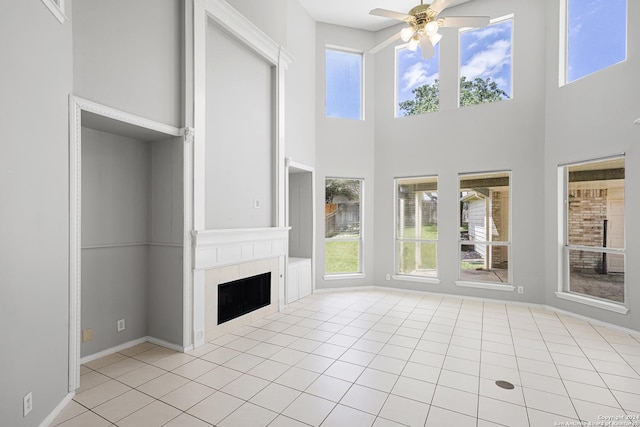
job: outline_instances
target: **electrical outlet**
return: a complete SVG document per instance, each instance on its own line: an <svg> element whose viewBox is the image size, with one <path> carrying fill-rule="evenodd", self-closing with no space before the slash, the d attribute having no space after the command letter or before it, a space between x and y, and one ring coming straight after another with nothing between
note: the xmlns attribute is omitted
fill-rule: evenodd
<svg viewBox="0 0 640 427"><path fill-rule="evenodd" d="M524 293L524 289L523 286L518 286L517 288L517 292L518 294L522 294Z"/></svg>
<svg viewBox="0 0 640 427"><path fill-rule="evenodd" d="M117 321L117 331L120 332L125 330L126 328L125 319L121 319Z"/></svg>
<svg viewBox="0 0 640 427"><path fill-rule="evenodd" d="M82 342L85 343L91 341L93 338L92 334L92 330L91 328L87 328L87 329L82 330Z"/></svg>
<svg viewBox="0 0 640 427"><path fill-rule="evenodd" d="M255 209L259 209L261 207L261 203L259 199L255 199L253 202L253 204Z"/></svg>
<svg viewBox="0 0 640 427"><path fill-rule="evenodd" d="M391 280L391 276L390 274L386 274L386 279L387 281Z"/></svg>
<svg viewBox="0 0 640 427"><path fill-rule="evenodd" d="M25 417L32 411L33 407L33 403L32 392L27 393L23 398L23 417Z"/></svg>

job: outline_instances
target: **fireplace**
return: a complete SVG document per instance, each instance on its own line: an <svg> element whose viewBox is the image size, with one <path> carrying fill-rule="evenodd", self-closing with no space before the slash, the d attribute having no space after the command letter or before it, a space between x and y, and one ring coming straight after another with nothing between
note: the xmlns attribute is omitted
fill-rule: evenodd
<svg viewBox="0 0 640 427"><path fill-rule="evenodd" d="M271 272L261 274L236 280L218 285L218 315L217 324L219 325L263 307L268 306L271 302Z"/></svg>

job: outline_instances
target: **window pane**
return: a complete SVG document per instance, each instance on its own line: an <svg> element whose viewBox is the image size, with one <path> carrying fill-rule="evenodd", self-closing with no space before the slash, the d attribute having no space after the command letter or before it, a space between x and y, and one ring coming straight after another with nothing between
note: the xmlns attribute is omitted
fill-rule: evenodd
<svg viewBox="0 0 640 427"><path fill-rule="evenodd" d="M325 189L325 238L360 238L360 204L361 180L337 179L327 179Z"/></svg>
<svg viewBox="0 0 640 427"><path fill-rule="evenodd" d="M509 255L508 246L502 245L461 244L460 280L491 282L508 283L509 279L508 268L508 259Z"/></svg>
<svg viewBox="0 0 640 427"><path fill-rule="evenodd" d="M620 62L626 60L627 18L627 0L608 0L604 2L600 0L568 0L567 23L567 81L571 82Z"/></svg>
<svg viewBox="0 0 640 427"><path fill-rule="evenodd" d="M624 185L625 167L624 158L587 163L569 167L568 208L568 239L569 245L621 249L625 247L624 234Z"/></svg>
<svg viewBox="0 0 640 427"><path fill-rule="evenodd" d="M425 178L397 179L397 239L410 239L437 240L437 203L438 199L437 186L437 177L429 177Z"/></svg>
<svg viewBox="0 0 640 427"><path fill-rule="evenodd" d="M359 265L359 254L360 252L359 247L360 241L337 241L325 241L325 270L326 274L345 273L356 273L360 272Z"/></svg>
<svg viewBox="0 0 640 427"><path fill-rule="evenodd" d="M362 97L362 54L326 49L326 116L350 119L361 119L362 115L361 101Z"/></svg>
<svg viewBox="0 0 640 427"><path fill-rule="evenodd" d="M398 274L413 275L427 277L437 277L436 262L436 243L410 242L398 242L398 252L397 256L398 262Z"/></svg>
<svg viewBox="0 0 640 427"><path fill-rule="evenodd" d="M396 53L396 116L398 117L438 111L439 107L439 43L435 48L435 55L427 60L422 57L422 52L419 45L416 51L412 51L405 47L397 48Z"/></svg>
<svg viewBox="0 0 640 427"><path fill-rule="evenodd" d="M596 252L577 250L569 250L570 263L569 270L569 291L616 302L624 303L624 255L601 252Z"/></svg>
<svg viewBox="0 0 640 427"><path fill-rule="evenodd" d="M465 106L498 101L511 98L512 90L512 74L511 67L513 19L509 19L491 25L487 27L473 30L465 31L460 34L460 106Z"/></svg>
<svg viewBox="0 0 640 427"><path fill-rule="evenodd" d="M510 227L509 216L510 180L508 172L495 173L460 177L460 241L497 242L508 242L510 238L509 231Z"/></svg>

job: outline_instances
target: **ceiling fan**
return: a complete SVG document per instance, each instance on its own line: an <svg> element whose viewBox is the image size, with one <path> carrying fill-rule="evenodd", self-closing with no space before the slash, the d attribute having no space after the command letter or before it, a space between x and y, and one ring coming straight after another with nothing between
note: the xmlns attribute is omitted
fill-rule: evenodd
<svg viewBox="0 0 640 427"><path fill-rule="evenodd" d="M427 59L435 55L435 46L443 36L438 33L439 27L483 27L488 25L490 20L489 16L462 16L438 17L441 12L448 6L451 0L435 0L430 4L423 4L423 0L421 0L420 4L411 9L407 14L384 9L377 8L370 11L370 15L384 17L406 22L409 25L399 32L371 49L369 53L376 53L399 39L409 43L408 49L415 51L420 44L423 57Z"/></svg>

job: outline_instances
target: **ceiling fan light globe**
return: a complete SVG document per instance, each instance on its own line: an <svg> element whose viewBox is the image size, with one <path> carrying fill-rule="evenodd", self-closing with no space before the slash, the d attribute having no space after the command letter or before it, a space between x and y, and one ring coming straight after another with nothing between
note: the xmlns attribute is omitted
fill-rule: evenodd
<svg viewBox="0 0 640 427"><path fill-rule="evenodd" d="M404 42L408 42L413 36L415 31L410 27L406 27L402 29L400 33L401 38Z"/></svg>
<svg viewBox="0 0 640 427"><path fill-rule="evenodd" d="M430 36L436 34L439 28L437 21L429 21L425 26L425 30L428 36L429 35Z"/></svg>
<svg viewBox="0 0 640 427"><path fill-rule="evenodd" d="M443 37L442 34L440 34L436 32L435 34L429 36L429 38L433 46L436 46L442 38Z"/></svg>
<svg viewBox="0 0 640 427"><path fill-rule="evenodd" d="M416 51L418 46L419 46L419 38L417 37L413 37L409 42L408 46L406 47L411 51Z"/></svg>

